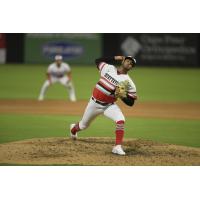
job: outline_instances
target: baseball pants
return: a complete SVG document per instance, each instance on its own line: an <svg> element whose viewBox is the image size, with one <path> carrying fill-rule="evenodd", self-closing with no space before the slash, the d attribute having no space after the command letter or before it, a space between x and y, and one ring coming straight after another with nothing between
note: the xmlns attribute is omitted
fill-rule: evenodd
<svg viewBox="0 0 200 200"><path fill-rule="evenodd" d="M98 103L97 103L95 99L93 101L92 97L89 102L86 108L82 118L81 121L74 125L75 126L71 129L71 133L73 134L77 134L76 133L87 128L90 124L98 115L103 114L107 117L113 120L116 124L116 128L115 132L116 136L115 144L117 145L121 145L123 141L124 133L124 126L125 120L124 116L121 111L119 107L115 104L102 105Z"/></svg>
<svg viewBox="0 0 200 200"><path fill-rule="evenodd" d="M64 86L65 86L68 91L69 95L69 99L72 101L76 101L75 90L73 85L71 81L69 81L68 77L64 76L66 77L59 78L53 77L51 79L51 83L53 84L58 82ZM40 92L39 99L43 99L47 90L50 85L51 85L49 80L46 80L43 85Z"/></svg>
<svg viewBox="0 0 200 200"><path fill-rule="evenodd" d="M107 117L114 121L115 122L121 121L125 121L124 114L123 116L122 112L118 106L114 103L115 104L111 104L104 106L99 104L93 101L92 98L91 98L86 108L81 121L79 122L79 126L81 130L86 129L90 124L98 115L103 114Z"/></svg>

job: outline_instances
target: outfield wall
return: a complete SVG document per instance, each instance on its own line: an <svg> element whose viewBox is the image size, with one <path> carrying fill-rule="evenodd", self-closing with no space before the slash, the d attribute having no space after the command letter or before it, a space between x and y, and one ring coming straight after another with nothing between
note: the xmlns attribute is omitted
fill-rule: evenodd
<svg viewBox="0 0 200 200"><path fill-rule="evenodd" d="M32 34L30 33L25 35L25 39L24 60L25 63L48 63L53 61L56 54L61 54L65 60L72 64L80 64L89 65L94 63L94 58L100 57L102 54L101 50L102 38L102 34L88 33L81 34L81 33L76 34L68 33L58 33L54 34L50 33L45 33Z"/></svg>
<svg viewBox="0 0 200 200"><path fill-rule="evenodd" d="M28 34L6 34L7 52L7 63L13 62L33 64L39 64L52 62L53 58L56 54L62 54L65 60L71 64L86 65L90 65L94 64L94 59L101 56L126 55L133 55L137 60L137 65L146 66L180 66L200 67L200 34L164 33L107 33L103 34L89 33L68 33L64 34L56 33L53 34L49 33L30 33Z"/></svg>
<svg viewBox="0 0 200 200"><path fill-rule="evenodd" d="M150 66L196 66L194 67L200 66L200 34L191 34L169 33L127 33L125 34L106 34L105 37L106 42L104 45L104 54L108 56L110 52L116 55L131 55L137 58L137 65Z"/></svg>

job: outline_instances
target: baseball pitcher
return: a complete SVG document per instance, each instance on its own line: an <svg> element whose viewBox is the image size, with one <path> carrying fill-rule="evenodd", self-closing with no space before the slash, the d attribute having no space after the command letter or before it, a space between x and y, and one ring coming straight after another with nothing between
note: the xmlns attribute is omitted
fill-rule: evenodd
<svg viewBox="0 0 200 200"><path fill-rule="evenodd" d="M62 62L63 59L61 55L56 55L55 58L55 62L49 65L47 72L47 79L44 83L41 89L40 94L38 98L39 101L42 101L44 98L46 91L50 85L51 85L57 82L61 83L64 87L65 86L69 93L69 99L74 102L75 100L76 102L75 90L72 81L71 75L71 71L70 66L66 63Z"/></svg>
<svg viewBox="0 0 200 200"><path fill-rule="evenodd" d="M70 134L73 140L77 138L77 133L82 130L87 128L95 117L101 114L103 114L107 117L113 120L116 124L116 131L115 129L116 138L115 145L112 150L112 153L119 155L126 155L121 145L123 140L124 134L124 128L125 118L117 104L115 102L119 97L122 101L129 106L133 106L134 102L137 98L136 93L136 86L128 75L128 71L132 69L136 65L136 60L130 56L126 57L122 56L116 56L112 58L100 58L95 61L100 74L100 78L95 87L93 93L82 117L81 121L75 124L70 124ZM121 61L121 65L118 69L112 64L117 61Z"/></svg>

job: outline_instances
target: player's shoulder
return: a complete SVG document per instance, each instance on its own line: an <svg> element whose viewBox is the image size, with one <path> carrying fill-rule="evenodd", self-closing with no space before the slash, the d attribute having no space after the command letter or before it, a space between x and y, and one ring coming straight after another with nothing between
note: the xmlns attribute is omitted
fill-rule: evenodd
<svg viewBox="0 0 200 200"><path fill-rule="evenodd" d="M55 63L50 63L48 67L48 68L52 68L56 66Z"/></svg>
<svg viewBox="0 0 200 200"><path fill-rule="evenodd" d="M108 71L109 70L115 70L116 72L117 68L113 65L105 63L107 64L105 65Z"/></svg>
<svg viewBox="0 0 200 200"><path fill-rule="evenodd" d="M116 72L117 69L118 68L113 65L109 64L107 64L107 68L111 70L115 70Z"/></svg>
<svg viewBox="0 0 200 200"><path fill-rule="evenodd" d="M70 65L68 63L64 62L62 62L62 66L66 68L70 68Z"/></svg>
<svg viewBox="0 0 200 200"><path fill-rule="evenodd" d="M101 62L99 65L99 71L102 72L107 72L115 69L115 66L109 64L105 62Z"/></svg>

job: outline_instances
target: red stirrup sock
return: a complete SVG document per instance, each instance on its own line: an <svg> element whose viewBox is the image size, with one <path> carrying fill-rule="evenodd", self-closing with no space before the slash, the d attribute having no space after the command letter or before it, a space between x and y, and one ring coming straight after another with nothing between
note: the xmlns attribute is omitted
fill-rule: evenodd
<svg viewBox="0 0 200 200"><path fill-rule="evenodd" d="M116 145L121 145L123 140L124 134L124 122L122 119L121 121L117 121L116 124L116 133L115 131L116 135Z"/></svg>
<svg viewBox="0 0 200 200"><path fill-rule="evenodd" d="M76 133L76 132L80 131L79 123L77 123L71 130L71 132L74 136Z"/></svg>

